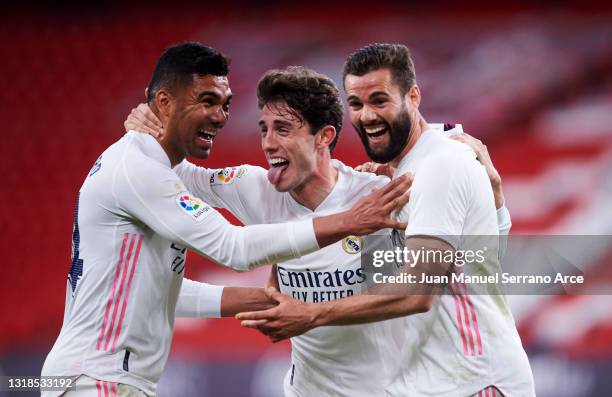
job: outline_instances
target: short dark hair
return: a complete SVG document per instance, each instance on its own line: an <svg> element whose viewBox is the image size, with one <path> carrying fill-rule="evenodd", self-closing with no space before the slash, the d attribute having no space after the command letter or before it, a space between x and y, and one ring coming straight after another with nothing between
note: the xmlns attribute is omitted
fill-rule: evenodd
<svg viewBox="0 0 612 397"><path fill-rule="evenodd" d="M314 134L327 125L333 126L336 131L336 136L329 146L330 152L334 149L339 138L343 120L343 105L337 86L329 77L302 66L290 66L283 70L276 69L266 72L259 81L257 88L258 105L261 110L268 103L279 101L284 101L293 113L299 119L308 123L311 129L310 133Z"/></svg>
<svg viewBox="0 0 612 397"><path fill-rule="evenodd" d="M152 102L157 91L162 88L170 90L172 92L178 88L184 87L192 82L194 75L205 76L203 75L226 76L229 72L229 59L215 49L208 47L196 42L185 42L167 48L162 54L158 60L148 86L147 97L148 103Z"/></svg>
<svg viewBox="0 0 612 397"><path fill-rule="evenodd" d="M348 74L358 76L362 76L373 71L386 68L390 70L393 78L395 82L398 86L402 95L405 95L412 86L416 84L416 76L414 64L409 49L405 46L401 44L386 44L374 43L359 49L348 57L344 65L343 74L343 82Z"/></svg>

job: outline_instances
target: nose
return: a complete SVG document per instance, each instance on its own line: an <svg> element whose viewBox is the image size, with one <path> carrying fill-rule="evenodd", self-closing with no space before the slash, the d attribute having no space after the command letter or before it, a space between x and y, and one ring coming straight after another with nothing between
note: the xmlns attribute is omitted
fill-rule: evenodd
<svg viewBox="0 0 612 397"><path fill-rule="evenodd" d="M210 115L211 122L216 126L214 127L220 128L224 126L227 121L229 117L229 112L225 111L222 106L218 106L218 108L213 112Z"/></svg>
<svg viewBox="0 0 612 397"><path fill-rule="evenodd" d="M278 148L278 144L275 133L273 131L269 131L268 133L262 134L261 141L262 150L267 153L271 153L275 152Z"/></svg>
<svg viewBox="0 0 612 397"><path fill-rule="evenodd" d="M365 125L371 123L377 119L377 116L375 111L370 107L366 105L365 104L361 110L360 117L360 119L361 123Z"/></svg>

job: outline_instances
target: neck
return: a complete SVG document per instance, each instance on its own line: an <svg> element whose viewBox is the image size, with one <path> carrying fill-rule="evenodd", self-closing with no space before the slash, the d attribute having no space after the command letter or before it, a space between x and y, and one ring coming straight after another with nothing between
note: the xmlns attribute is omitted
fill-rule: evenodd
<svg viewBox="0 0 612 397"><path fill-rule="evenodd" d="M417 110L416 117L416 122L413 126L409 136L408 142L406 146L398 156L396 157L389 163L392 167L397 168L402 159L408 154L410 150L414 147L418 140L427 129L428 125L426 121L421 114Z"/></svg>
<svg viewBox="0 0 612 397"><path fill-rule="evenodd" d="M299 203L305 207L313 211L320 205L331 192L337 181L338 175L338 171L331 163L331 157L329 151L325 148L325 154L318 159L315 172L300 186L290 191L291 196Z"/></svg>
<svg viewBox="0 0 612 397"><path fill-rule="evenodd" d="M175 135L171 132L171 128L168 128L166 120L162 117L161 113L154 103L150 103L149 106L153 112L166 128L164 135L156 138L157 141L167 155L170 161L172 167L173 167L180 163L186 156L185 150L182 150L180 144L176 142Z"/></svg>

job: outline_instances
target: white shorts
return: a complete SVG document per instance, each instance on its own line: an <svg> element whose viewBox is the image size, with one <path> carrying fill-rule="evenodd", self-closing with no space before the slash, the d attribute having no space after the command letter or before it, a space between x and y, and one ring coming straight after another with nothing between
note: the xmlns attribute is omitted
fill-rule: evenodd
<svg viewBox="0 0 612 397"><path fill-rule="evenodd" d="M129 385L97 380L85 375L81 375L76 379L73 390L69 390L60 396L65 397L147 397L146 394L139 389Z"/></svg>

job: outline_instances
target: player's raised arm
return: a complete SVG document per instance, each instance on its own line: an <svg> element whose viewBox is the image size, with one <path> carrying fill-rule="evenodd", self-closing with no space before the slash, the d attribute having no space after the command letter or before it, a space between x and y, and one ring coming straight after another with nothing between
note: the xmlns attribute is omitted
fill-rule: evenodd
<svg viewBox="0 0 612 397"><path fill-rule="evenodd" d="M412 175L406 174L392 181L383 187L360 199L350 210L329 216L314 218L313 223L318 234L317 238L321 247L331 244L348 235L367 235L384 228L405 229L407 224L390 219L390 215L396 208L400 208L408 202L409 197L406 193L412 182Z"/></svg>
<svg viewBox="0 0 612 397"><path fill-rule="evenodd" d="M302 256L351 234L364 235L383 228L401 228L406 226L390 219L390 212L407 202L406 192L411 182L409 178L401 178L361 199L355 206L348 211L324 217L284 224L253 225L244 227L235 226L205 203L185 190L174 172L163 167L154 168L152 164L144 164L138 159L129 159L121 166L122 173L114 190L121 190L122 194L116 196L126 213L141 221L166 239L188 247L218 263L240 271L246 271L256 266Z"/></svg>
<svg viewBox="0 0 612 397"><path fill-rule="evenodd" d="M502 187L502 180L500 175L493 163L486 146L479 140L466 133L452 135L450 138L464 143L474 150L478 160L482 163L486 170L493 190L497 214L498 226L500 237L500 241L498 253L498 257L501 261L505 254L507 246L507 239L512 225L510 213L505 204L505 200Z"/></svg>
<svg viewBox="0 0 612 397"><path fill-rule="evenodd" d="M504 199L501 176L495 167L491 159L486 146L479 140L466 133L461 133L450 136L452 137L449 138L463 143L469 146L475 153L478 160L482 163L485 168L493 189L496 209L501 209L504 204Z"/></svg>

